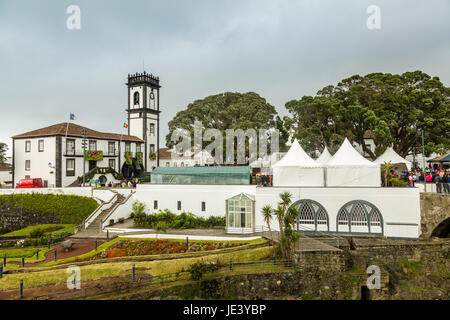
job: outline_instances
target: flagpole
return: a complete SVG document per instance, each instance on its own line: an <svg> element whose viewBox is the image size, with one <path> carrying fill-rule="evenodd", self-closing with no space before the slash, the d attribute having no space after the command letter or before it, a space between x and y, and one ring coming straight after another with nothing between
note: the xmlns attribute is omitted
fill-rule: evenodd
<svg viewBox="0 0 450 320"><path fill-rule="evenodd" d="M68 130L69 123L71 118L70 114L69 116L69 119L67 123L66 127L65 140L67 138Z"/></svg>

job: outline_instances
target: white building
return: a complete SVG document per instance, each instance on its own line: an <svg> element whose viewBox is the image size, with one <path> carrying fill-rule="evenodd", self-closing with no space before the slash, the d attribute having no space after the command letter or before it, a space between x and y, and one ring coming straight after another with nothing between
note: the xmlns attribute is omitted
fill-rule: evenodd
<svg viewBox="0 0 450 320"><path fill-rule="evenodd" d="M196 166L215 165L214 157L210 153L205 150L195 153L193 148L190 150L185 150L183 154L177 154L174 149L164 148L159 148L159 162L160 166L165 167L191 167Z"/></svg>
<svg viewBox="0 0 450 320"><path fill-rule="evenodd" d="M13 159L13 174L12 178L14 187L22 178L43 178L46 186L63 187L73 184L79 177L83 176L83 162L87 172L97 167L105 169L110 167L117 173L130 172L130 167L134 167L133 176L136 176L136 172L144 176L160 163L157 151L159 147L159 88L159 78L145 72L128 75L127 89L128 93L128 135L100 132L72 123L61 123L14 136L12 145ZM83 142L83 129L87 130L86 139L86 149L88 153L84 155ZM110 174L105 178L112 181L114 175ZM124 166L125 161L128 167Z"/></svg>
<svg viewBox="0 0 450 320"><path fill-rule="evenodd" d="M83 161L85 166L85 173L97 167L106 168L110 167L119 173L126 160L125 153L130 152L135 155L143 150L144 141L134 136L106 133L100 132L71 123L61 123L52 126L13 136L13 180L14 186L23 178L42 178L47 187L65 187L70 185L83 175ZM98 152L99 156L98 160L92 160L86 159L83 150L83 129L87 130L86 138L87 142L86 151L91 152Z"/></svg>

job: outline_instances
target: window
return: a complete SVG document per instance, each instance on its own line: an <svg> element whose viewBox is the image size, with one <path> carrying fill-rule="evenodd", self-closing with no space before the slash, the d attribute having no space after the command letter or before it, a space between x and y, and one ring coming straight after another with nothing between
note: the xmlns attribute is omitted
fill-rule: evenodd
<svg viewBox="0 0 450 320"><path fill-rule="evenodd" d="M128 142L126 142L125 145L125 152L130 152L131 150L131 144Z"/></svg>
<svg viewBox="0 0 450 320"><path fill-rule="evenodd" d="M97 151L97 141L93 140L89 140L89 150L92 151Z"/></svg>
<svg viewBox="0 0 450 320"><path fill-rule="evenodd" d="M136 152L141 152L141 144L137 143L136 146Z"/></svg>
<svg viewBox="0 0 450 320"><path fill-rule="evenodd" d="M363 200L355 200L347 203L340 209L337 219L338 231L359 232L366 233L374 233L383 234L383 223L381 212L372 204ZM341 226L347 227L342 231Z"/></svg>
<svg viewBox="0 0 450 320"><path fill-rule="evenodd" d="M139 92L135 92L134 95L134 105L138 105L139 103Z"/></svg>
<svg viewBox="0 0 450 320"><path fill-rule="evenodd" d="M166 162L166 167L170 167L170 162Z"/></svg>
<svg viewBox="0 0 450 320"><path fill-rule="evenodd" d="M26 141L25 144L25 152L31 152L31 141Z"/></svg>
<svg viewBox="0 0 450 320"><path fill-rule="evenodd" d="M154 144L150 144L150 146L148 147L150 147L149 151L151 152L149 153L154 153L155 151L155 145Z"/></svg>
<svg viewBox="0 0 450 320"><path fill-rule="evenodd" d="M154 209L158 209L158 201L156 200L154 200Z"/></svg>
<svg viewBox="0 0 450 320"><path fill-rule="evenodd" d="M66 176L75 176L75 159L67 159L66 162Z"/></svg>
<svg viewBox="0 0 450 320"><path fill-rule="evenodd" d="M228 228L253 228L253 199L247 195L242 193L232 198L227 200L228 212Z"/></svg>
<svg viewBox="0 0 450 320"><path fill-rule="evenodd" d="M201 202L201 211L206 211L206 203L205 202Z"/></svg>
<svg viewBox="0 0 450 320"><path fill-rule="evenodd" d="M75 155L75 140L71 139L67 139L66 142L66 154L69 155Z"/></svg>
<svg viewBox="0 0 450 320"><path fill-rule="evenodd" d="M155 134L155 124L151 123L149 128L150 134L150 135L154 136Z"/></svg>
<svg viewBox="0 0 450 320"><path fill-rule="evenodd" d="M108 142L108 154L110 155L114 155L115 153L115 142Z"/></svg>
<svg viewBox="0 0 450 320"><path fill-rule="evenodd" d="M109 167L113 168L114 170L115 168L115 159L109 159L108 163Z"/></svg>
<svg viewBox="0 0 450 320"><path fill-rule="evenodd" d="M184 167L184 162L181 162L181 167Z"/></svg>
<svg viewBox="0 0 450 320"><path fill-rule="evenodd" d="M25 169L26 171L30 171L30 169L31 165L30 160L26 160L25 163Z"/></svg>
<svg viewBox="0 0 450 320"><path fill-rule="evenodd" d="M305 199L296 202L292 205L298 207L299 212L299 216L297 220L297 224L298 230L315 231L329 231L328 215L324 207L319 203L313 200L309 199Z"/></svg>
<svg viewBox="0 0 450 320"><path fill-rule="evenodd" d="M181 201L178 201L177 204L177 210L181 210Z"/></svg>
<svg viewBox="0 0 450 320"><path fill-rule="evenodd" d="M38 143L38 152L43 152L44 150L44 140L39 140Z"/></svg>

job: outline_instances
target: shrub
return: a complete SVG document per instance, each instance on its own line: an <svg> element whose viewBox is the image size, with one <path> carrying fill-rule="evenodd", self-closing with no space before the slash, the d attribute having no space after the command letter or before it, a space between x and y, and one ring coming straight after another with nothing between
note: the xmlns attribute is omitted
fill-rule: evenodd
<svg viewBox="0 0 450 320"><path fill-rule="evenodd" d="M205 273L217 271L219 269L219 265L216 263L212 262L208 262L198 261L190 266L188 270L193 280L200 280L203 276Z"/></svg>
<svg viewBox="0 0 450 320"><path fill-rule="evenodd" d="M30 232L29 237L30 238L39 238L43 236L44 236L45 232L46 231L40 228L38 228Z"/></svg>
<svg viewBox="0 0 450 320"><path fill-rule="evenodd" d="M171 225L172 228L181 229L186 229L195 228L197 220L196 216L193 214L184 212L179 215L177 215Z"/></svg>
<svg viewBox="0 0 450 320"><path fill-rule="evenodd" d="M63 224L79 224L93 212L98 207L98 203L93 198L71 195L65 195L43 194L34 193L30 194L0 195L0 202L5 202L13 205L14 208L22 208L28 211L37 212L44 214L54 214Z"/></svg>
<svg viewBox="0 0 450 320"><path fill-rule="evenodd" d="M158 221L160 222L155 222L152 226L152 228L159 232L166 232L170 227L171 226L167 223L163 221Z"/></svg>

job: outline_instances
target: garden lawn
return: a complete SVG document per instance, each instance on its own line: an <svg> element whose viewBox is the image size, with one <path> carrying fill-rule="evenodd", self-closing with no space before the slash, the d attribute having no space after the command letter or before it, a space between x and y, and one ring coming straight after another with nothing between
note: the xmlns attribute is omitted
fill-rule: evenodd
<svg viewBox="0 0 450 320"><path fill-rule="evenodd" d="M35 267L40 269L41 268L54 266L87 259L87 258L91 258L98 254L102 251L112 246L117 243L121 240L127 241L131 240L146 241L152 241L157 240L150 238L146 239L138 238L115 238L98 246L97 251L93 250L80 256L63 259L61 260L48 262ZM259 239L240 241L224 241L196 240L190 241L190 244L195 243L219 243L226 242L239 243L243 243L243 245L238 247L230 248L233 249L238 248L243 249L247 246L257 244L267 243L267 240L260 238ZM184 256L188 256L195 255L195 252L189 252L185 253L181 253L167 254L156 255L138 256L141 257L150 257L157 259L158 257L165 258L176 256L182 258L184 254ZM217 250L213 250L207 251L213 254L216 252L226 251L228 249L219 249ZM167 240L174 241L174 239L158 239L161 240ZM203 254L206 252L204 251L203 251L197 253ZM115 259L113 258L105 258L108 260ZM184 243L184 240L180 240L181 243ZM99 259L95 261L102 261Z"/></svg>
<svg viewBox="0 0 450 320"><path fill-rule="evenodd" d="M206 256L191 258L185 258L169 260L160 260L137 262L127 262L107 263L81 266L81 280L83 281L115 276L131 276L132 265L134 264L140 273L148 273L154 275L172 273L180 271L184 268L186 270L192 264L198 261L206 261L224 263L228 263L231 257L234 262L252 261L265 259L273 254L272 247L262 247L260 248L250 249L218 254L213 254ZM13 274L6 274L0 281L0 289L18 289L20 280L24 280L24 286L27 287L58 283L66 283L68 275L65 268L52 270Z"/></svg>
<svg viewBox="0 0 450 320"><path fill-rule="evenodd" d="M53 231L48 231L44 233L47 234L52 234L55 236L63 232L73 234L74 232L75 224L41 224L39 225L29 226L25 228L8 233L0 236L0 237L7 236L24 236L28 237L32 231L34 231L38 229L42 229L44 230L52 228L60 228L59 230Z"/></svg>
<svg viewBox="0 0 450 320"><path fill-rule="evenodd" d="M25 263L30 262L36 262L40 261L45 260L45 253L53 249L43 248L39 248L39 256L37 260L36 257L36 252L37 248L23 248L19 249L16 249L0 250L0 259L3 259L5 253L7 258L7 262L10 261L21 261L22 256L26 257L25 258ZM0 260L2 263L3 261L4 260Z"/></svg>

